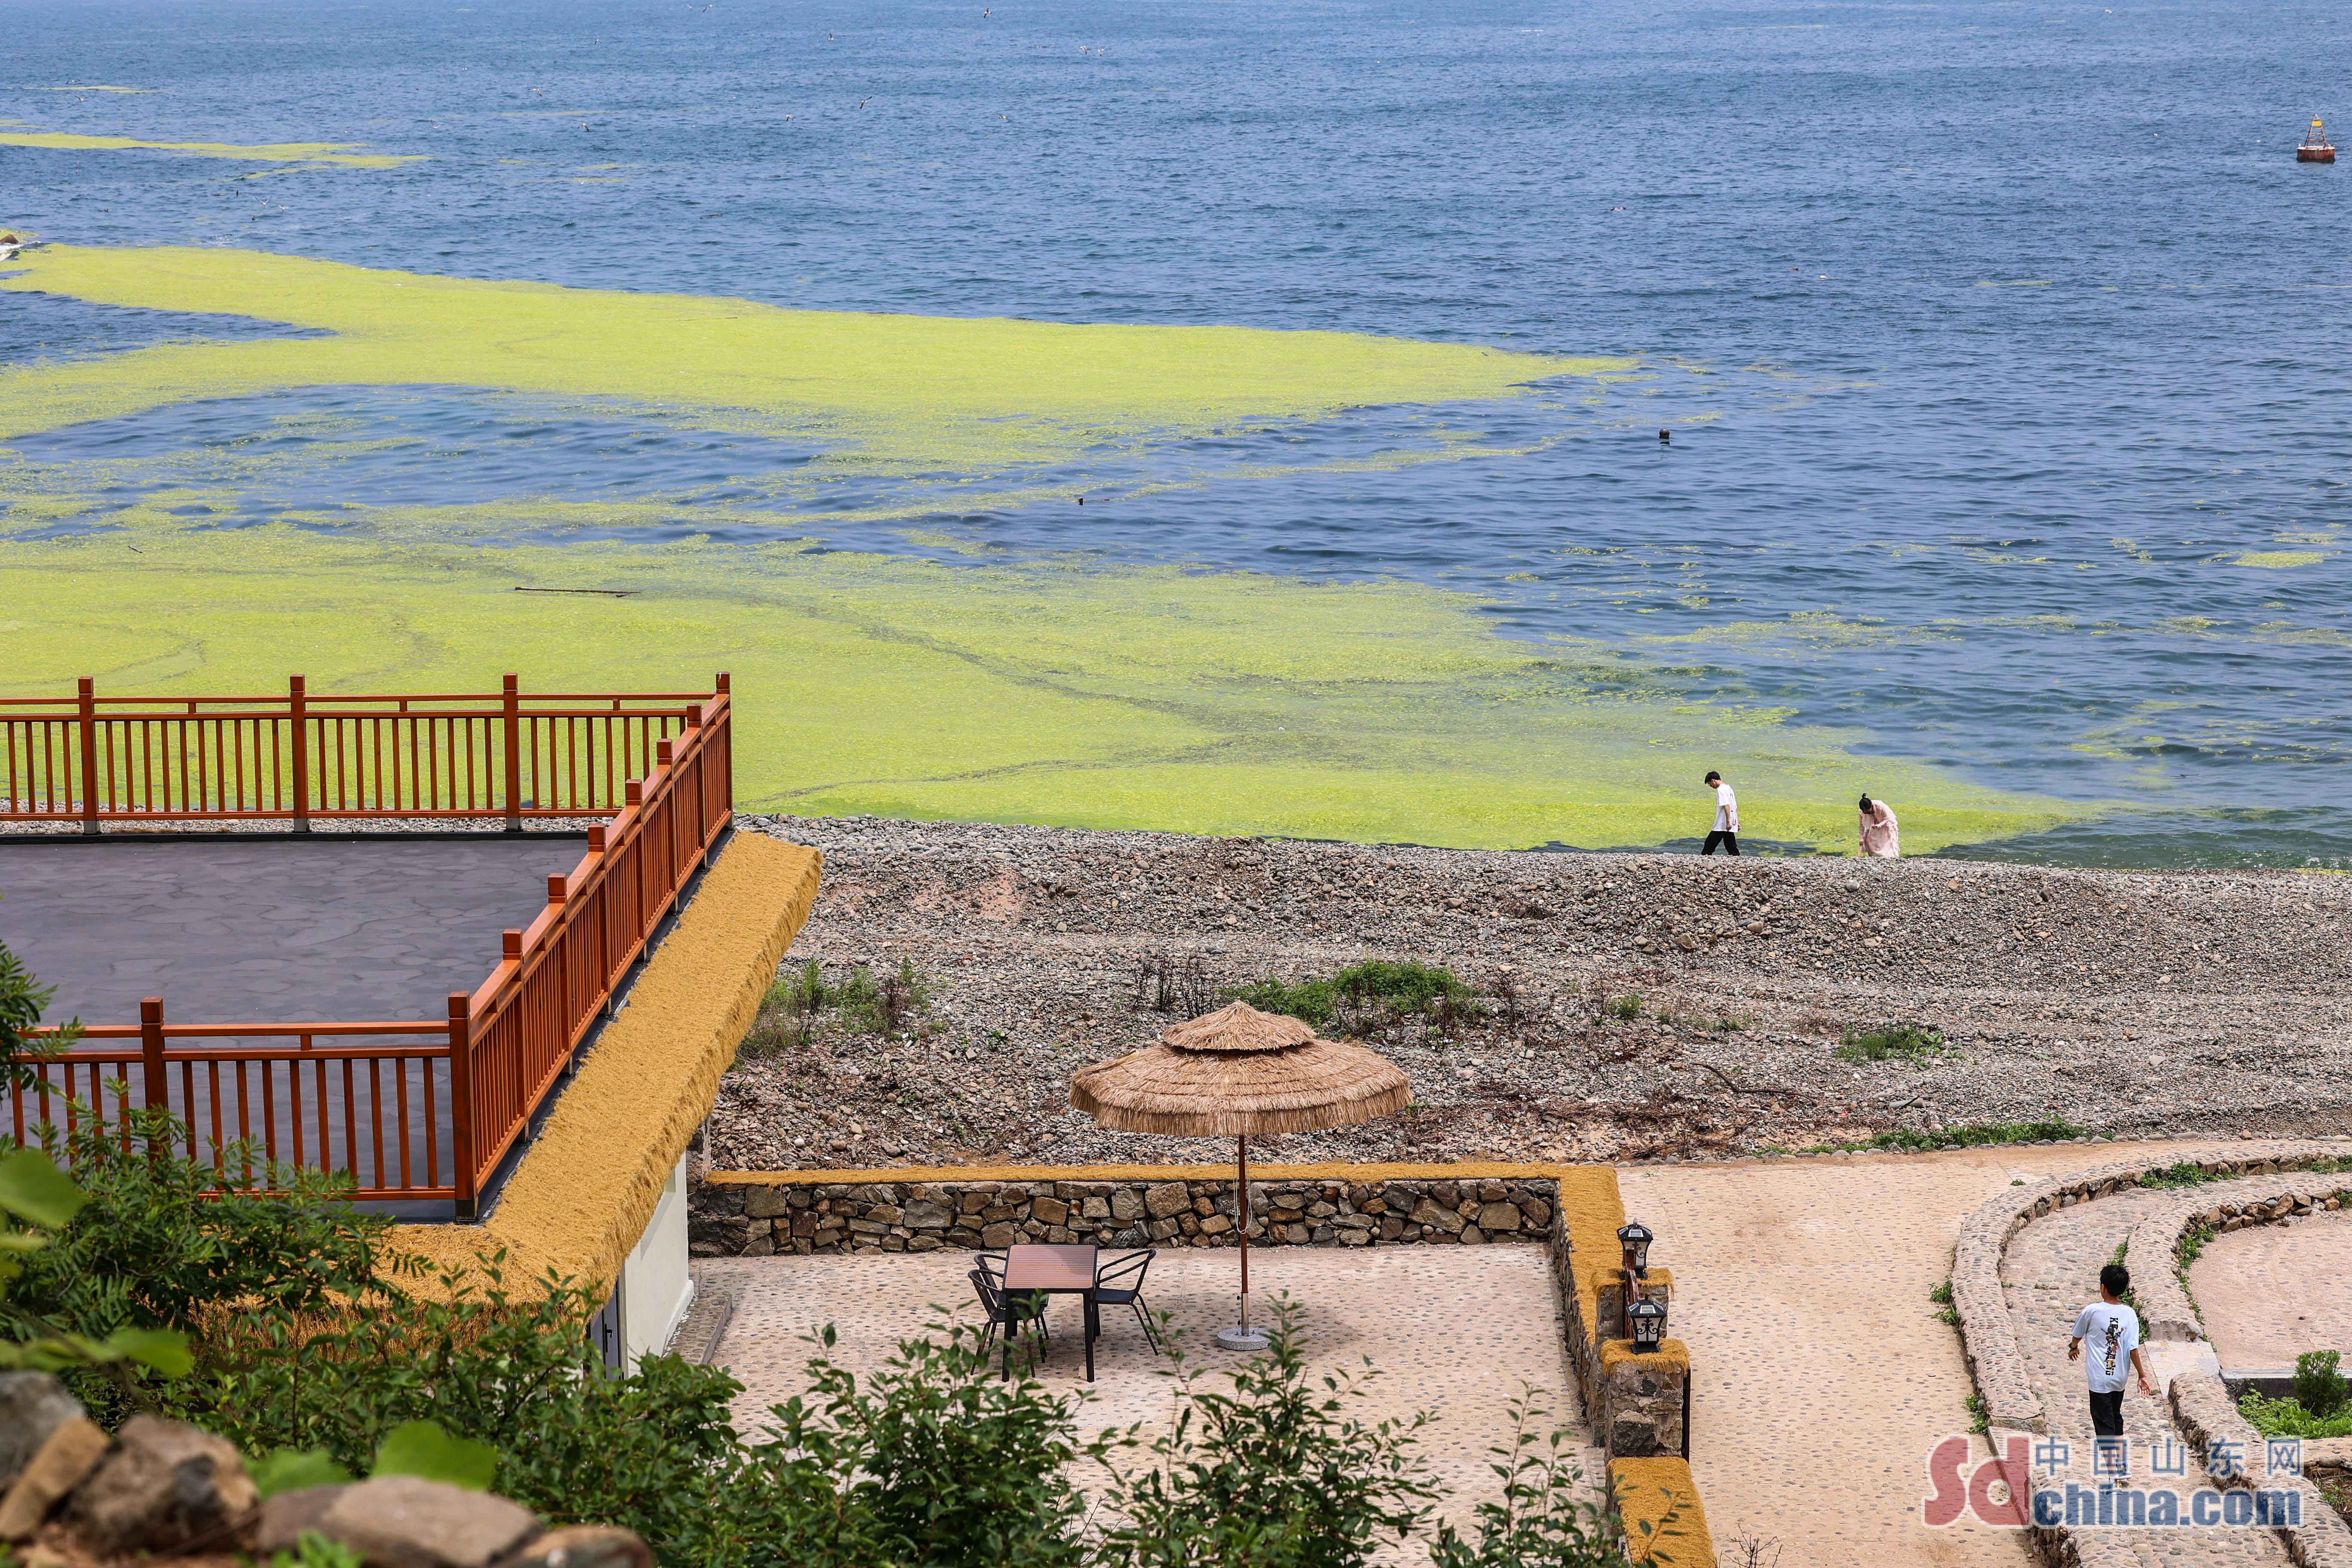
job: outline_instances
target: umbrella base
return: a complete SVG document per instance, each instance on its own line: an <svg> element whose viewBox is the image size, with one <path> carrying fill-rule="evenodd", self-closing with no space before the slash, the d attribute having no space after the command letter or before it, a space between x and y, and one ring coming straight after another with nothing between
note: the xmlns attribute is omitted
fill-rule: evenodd
<svg viewBox="0 0 2352 1568"><path fill-rule="evenodd" d="M1218 1347L1227 1351L1246 1352L1265 1350L1270 1343L1270 1336L1264 1330L1244 1327L1229 1327L1216 1331L1213 1338Z"/></svg>

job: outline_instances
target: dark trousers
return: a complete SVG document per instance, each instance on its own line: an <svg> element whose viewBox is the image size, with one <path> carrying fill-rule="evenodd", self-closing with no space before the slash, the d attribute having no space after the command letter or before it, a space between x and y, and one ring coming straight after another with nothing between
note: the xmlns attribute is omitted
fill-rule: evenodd
<svg viewBox="0 0 2352 1568"><path fill-rule="evenodd" d="M2125 1389L2110 1392L2090 1390L2088 1395L2095 1436L2121 1437L2124 1434L2123 1406Z"/></svg>
<svg viewBox="0 0 2352 1568"><path fill-rule="evenodd" d="M1707 834L1701 855L1712 855L1719 845L1726 847L1729 855L1736 857L1740 854L1736 832L1717 830Z"/></svg>

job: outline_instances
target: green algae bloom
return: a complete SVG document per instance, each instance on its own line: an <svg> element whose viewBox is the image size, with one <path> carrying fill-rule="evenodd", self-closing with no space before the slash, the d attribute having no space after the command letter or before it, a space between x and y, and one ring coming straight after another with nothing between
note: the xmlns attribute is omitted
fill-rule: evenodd
<svg viewBox="0 0 2352 1568"><path fill-rule="evenodd" d="M0 130L0 145L67 151L157 151L222 159L382 170L425 161L425 156L363 153L349 151L355 143L237 144L201 142L158 142L135 138ZM110 88L65 90L138 91L142 89Z"/></svg>
<svg viewBox="0 0 2352 1568"><path fill-rule="evenodd" d="M1505 641L1486 629L1470 597L1404 584L1307 584L1264 574L1139 567L965 565L810 551L803 544L449 543L447 515L417 525L391 513L329 533L285 524L214 531L149 512L108 531L0 542L0 603L41 606L37 618L0 611L8 695L56 693L88 673L107 691L267 691L299 671L318 689L471 689L510 669L541 689L687 689L729 668L739 694L738 792L745 807L1482 847L1645 845L1694 834L1711 807L1695 781L1710 766L1737 778L1751 835L1850 850L1855 775L1898 803L1914 850L2031 833L2086 814L2082 806L1979 791L1927 765L1846 754L1854 736L1651 691L1583 648ZM628 596L516 592L522 587L625 590Z"/></svg>
<svg viewBox="0 0 2352 1568"><path fill-rule="evenodd" d="M457 385L650 405L706 427L811 437L872 455L967 468L1056 458L1149 437L1189 437L1376 405L1449 403L1516 395L1530 383L1625 364L1327 331L1063 323L793 310L726 298L636 293L425 276L239 250L178 248L107 249L53 245L26 254L0 287L121 306L238 315L332 333L328 337L177 344L0 372L0 439L183 402L319 386Z"/></svg>

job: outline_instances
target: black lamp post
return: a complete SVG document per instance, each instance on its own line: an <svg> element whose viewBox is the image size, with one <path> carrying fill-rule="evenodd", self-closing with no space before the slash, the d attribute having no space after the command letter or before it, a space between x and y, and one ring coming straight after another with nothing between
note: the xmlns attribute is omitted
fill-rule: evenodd
<svg viewBox="0 0 2352 1568"><path fill-rule="evenodd" d="M1631 1337L1637 1353L1651 1353L1656 1352L1664 1337L1667 1316L1666 1305L1657 1300L1645 1298L1630 1304L1626 1310Z"/></svg>
<svg viewBox="0 0 2352 1568"><path fill-rule="evenodd" d="M1636 1220L1620 1228L1617 1233L1622 1251L1622 1268L1631 1271L1636 1279L1646 1279L1646 1260L1648 1248L1654 1238L1651 1231Z"/></svg>

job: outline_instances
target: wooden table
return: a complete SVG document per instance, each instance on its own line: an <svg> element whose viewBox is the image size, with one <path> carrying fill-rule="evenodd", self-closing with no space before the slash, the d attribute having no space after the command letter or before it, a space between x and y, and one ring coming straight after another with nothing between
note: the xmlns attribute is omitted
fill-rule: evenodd
<svg viewBox="0 0 2352 1568"><path fill-rule="evenodd" d="M1086 1378L1090 1383L1094 1378L1093 1344L1098 1330L1098 1310L1094 1296L1098 1249L1093 1245L1031 1245L1012 1246L1007 1251L1003 1286L1008 1296L1018 1293L1052 1295L1075 1294L1081 1297L1083 1305ZM1010 1332L1005 1344L1005 1369L1009 1376Z"/></svg>

